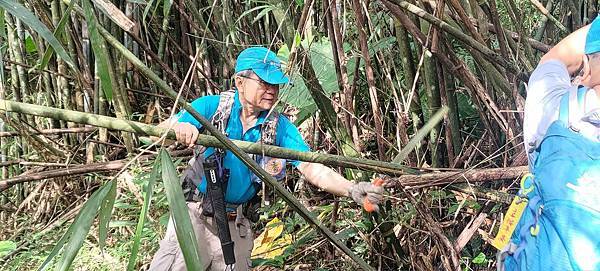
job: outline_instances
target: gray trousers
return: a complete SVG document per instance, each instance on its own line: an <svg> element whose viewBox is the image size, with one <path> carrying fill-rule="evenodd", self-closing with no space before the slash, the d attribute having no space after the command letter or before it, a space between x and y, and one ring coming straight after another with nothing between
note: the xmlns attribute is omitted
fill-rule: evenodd
<svg viewBox="0 0 600 271"><path fill-rule="evenodd" d="M201 202L187 202L188 209L200 252L203 266L203 270L222 271L226 268L216 225L214 223L212 218L203 216L202 211ZM150 266L149 271L180 271L187 270L182 252L179 246L174 226L172 219L170 219L168 225L165 237L160 243L160 247L154 256ZM235 271L244 271L249 270L251 266L251 262L250 258L253 247L253 234L251 229L249 220L242 216L241 205L237 210L238 217L233 221L229 221L229 226L232 240L235 244L235 256L236 260L235 267Z"/></svg>

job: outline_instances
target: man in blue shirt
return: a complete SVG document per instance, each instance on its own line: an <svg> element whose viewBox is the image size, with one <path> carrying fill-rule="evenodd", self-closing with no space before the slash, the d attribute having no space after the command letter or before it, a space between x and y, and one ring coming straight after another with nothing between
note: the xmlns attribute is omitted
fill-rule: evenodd
<svg viewBox="0 0 600 271"><path fill-rule="evenodd" d="M261 137L261 127L278 98L279 85L290 82L281 69L281 62L273 52L264 47L252 47L241 52L237 59L234 79L236 91L225 131L229 139L257 142ZM367 182L353 183L330 168L320 164L296 161L290 162L299 170L310 183L332 194L350 197L360 205L367 199L376 207L382 198L383 188ZM225 270L222 250L212 218L202 215L201 202L188 202L189 211L206 269L217 270ZM258 192L253 182L255 177L251 171L234 155L230 151L226 151L223 161L224 167L230 171L225 200L228 204L239 205L246 203ZM253 237L249 221L241 215L239 207L234 220L229 223L232 240L235 244L235 253L236 259L235 270L248 270L251 266L250 257L253 245ZM149 270L186 270L172 221L170 221L165 238L161 242L159 250L155 255ZM175 117L160 124L175 131L179 142L192 147L198 136L201 124L187 112L182 111ZM299 151L309 151L309 147L305 143L298 130L285 116L279 115L275 141L278 146ZM192 102L192 107L207 119L211 119L218 109L220 97L216 95L201 97ZM206 182L202 181L198 188L202 193L206 193ZM214 148L208 148L204 156L208 156L214 153Z"/></svg>

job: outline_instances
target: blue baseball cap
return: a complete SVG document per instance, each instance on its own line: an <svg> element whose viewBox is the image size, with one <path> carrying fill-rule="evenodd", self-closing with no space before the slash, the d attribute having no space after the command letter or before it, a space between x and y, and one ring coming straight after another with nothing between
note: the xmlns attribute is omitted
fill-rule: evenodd
<svg viewBox="0 0 600 271"><path fill-rule="evenodd" d="M593 21L591 24L590 28L586 37L585 48L584 53L587 54L592 54L598 52L600 52L600 16L597 16Z"/></svg>
<svg viewBox="0 0 600 271"><path fill-rule="evenodd" d="M270 84L285 84L289 82L289 78L283 73L281 62L275 53L264 47L251 47L244 50L238 55L235 68L236 73L246 70L251 70L264 81Z"/></svg>

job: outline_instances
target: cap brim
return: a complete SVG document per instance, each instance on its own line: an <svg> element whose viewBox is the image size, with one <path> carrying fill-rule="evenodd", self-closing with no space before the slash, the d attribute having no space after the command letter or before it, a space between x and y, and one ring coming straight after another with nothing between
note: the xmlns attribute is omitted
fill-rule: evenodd
<svg viewBox="0 0 600 271"><path fill-rule="evenodd" d="M266 67L268 68L252 68L253 72L258 76L264 81L270 84L276 85L289 83L289 78L278 68L270 65Z"/></svg>

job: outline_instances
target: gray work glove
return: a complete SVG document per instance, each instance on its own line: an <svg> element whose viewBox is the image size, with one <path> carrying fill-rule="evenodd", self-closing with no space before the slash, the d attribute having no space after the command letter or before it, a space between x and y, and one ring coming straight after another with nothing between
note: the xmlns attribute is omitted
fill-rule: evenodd
<svg viewBox="0 0 600 271"><path fill-rule="evenodd" d="M348 192L350 197L361 206L368 212L378 212L380 207L377 205L383 201L383 192L384 190L381 184L377 185L373 183L367 182L360 182L354 184L350 187Z"/></svg>

